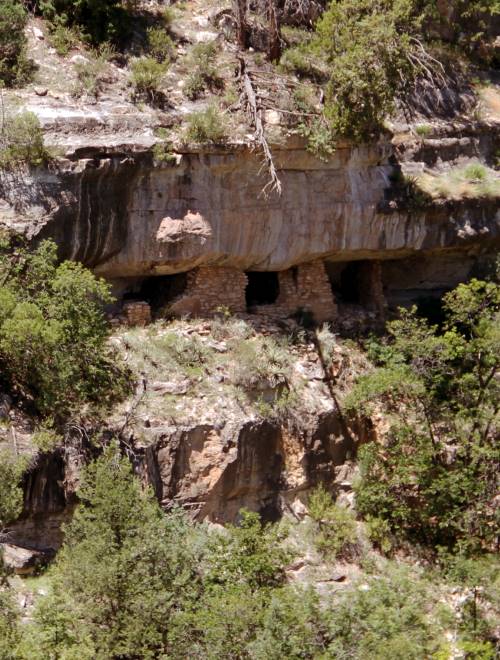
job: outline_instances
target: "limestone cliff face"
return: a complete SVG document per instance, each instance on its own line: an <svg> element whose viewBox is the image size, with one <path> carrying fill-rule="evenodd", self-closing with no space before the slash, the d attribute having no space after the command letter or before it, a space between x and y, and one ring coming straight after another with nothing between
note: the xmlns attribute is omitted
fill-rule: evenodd
<svg viewBox="0 0 500 660"><path fill-rule="evenodd" d="M0 221L39 237L55 237L65 257L81 260L108 278L137 277L182 272L203 264L234 267L243 270L280 270L318 258L344 261L363 258L393 258L415 253L493 245L500 238L500 216L497 199L466 200L411 208L411 203L395 199L394 186L402 165L412 172L432 163L463 159L478 153L486 160L493 156L498 134L484 126L463 137L413 141L413 148L400 149L401 164L395 158L396 146L389 141L357 148L340 147L326 163L313 156L295 139L275 148L274 154L283 188L282 196L263 197L261 191L266 181L258 154L243 146L178 153L175 164L155 164L150 150L134 151L130 148L88 149L83 159L81 148L50 171L35 171L21 185L4 177Z"/></svg>
<svg viewBox="0 0 500 660"><path fill-rule="evenodd" d="M234 521L242 507L258 511L267 519L277 519L289 508L297 507L312 487L326 477L329 483L341 482L346 473L345 466L347 460L354 458L357 446L364 434L356 434L356 439L343 435L337 414L332 411L320 415L311 430L299 432L285 429L267 421L247 421L236 427L229 425L223 429L208 425L177 429L148 447L145 451L143 469L146 480L153 485L159 500L166 509L177 503L183 506L196 518L221 523Z"/></svg>
<svg viewBox="0 0 500 660"><path fill-rule="evenodd" d="M262 420L245 421L223 427L207 424L173 428L144 449L137 449L132 459L137 472L153 489L163 508L167 510L179 504L195 519L218 523L235 522L242 507L259 512L266 520L276 520L287 511L300 513L310 489L324 480L339 491L350 489L353 463L358 445L366 438L366 431L355 429L352 437L346 436L334 410L319 415L314 425L307 430L288 430L277 424ZM23 512L17 521L6 531L5 540L10 544L50 555L61 546L63 538L62 525L70 520L76 501L75 492L78 482L79 466L84 458L84 453L56 451L39 457L25 477L24 487L25 495Z"/></svg>

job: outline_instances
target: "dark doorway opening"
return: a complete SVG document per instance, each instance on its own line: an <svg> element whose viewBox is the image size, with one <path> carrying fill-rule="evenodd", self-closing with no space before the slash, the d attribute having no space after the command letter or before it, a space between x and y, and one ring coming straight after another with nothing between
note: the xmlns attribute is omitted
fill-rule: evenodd
<svg viewBox="0 0 500 660"><path fill-rule="evenodd" d="M327 270L333 294L335 298L339 303L352 304L361 304L362 288L360 273L363 262L361 261L346 262L333 262L327 263Z"/></svg>
<svg viewBox="0 0 500 660"><path fill-rule="evenodd" d="M246 289L246 301L247 307L252 307L260 305L267 305L275 303L279 295L280 290L278 272L246 272L248 281Z"/></svg>
<svg viewBox="0 0 500 660"><path fill-rule="evenodd" d="M361 304L360 277L360 267L363 262L353 262L346 265L340 273L340 291L339 291L342 302L350 304Z"/></svg>
<svg viewBox="0 0 500 660"><path fill-rule="evenodd" d="M144 279L138 287L124 295L124 300L141 300L149 303L153 311L159 310L167 305L184 292L187 286L187 273L180 273L171 275L157 276Z"/></svg>

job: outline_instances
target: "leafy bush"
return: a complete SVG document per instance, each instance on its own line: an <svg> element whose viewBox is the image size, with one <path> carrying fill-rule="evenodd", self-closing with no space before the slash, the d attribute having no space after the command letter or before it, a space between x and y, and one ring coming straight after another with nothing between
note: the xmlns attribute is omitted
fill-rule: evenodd
<svg viewBox="0 0 500 660"><path fill-rule="evenodd" d="M357 660L391 658L391 660L419 660L432 657L439 649L443 638L431 609L432 599L426 585L418 581L404 569L396 569L383 576L378 576L364 581L345 591L340 602L336 604L331 617L329 630L332 640L329 649L329 657Z"/></svg>
<svg viewBox="0 0 500 660"><path fill-rule="evenodd" d="M5 542L4 532L6 527L11 521L15 520L22 510L23 500L23 491L20 486L22 474L25 467L25 461L18 459L9 449L2 449L0 453L0 542ZM14 594L7 579L7 571L3 565L2 548L0 544L0 658L10 659L15 657L13 652L20 638L19 624L20 620L20 613L14 598Z"/></svg>
<svg viewBox="0 0 500 660"><path fill-rule="evenodd" d="M289 559L289 554L281 545L284 535L278 526L262 524L259 514L243 509L240 513L240 520L238 525L228 525L226 530L230 533L214 537L214 544L207 576L208 583L226 584L243 583L248 584L252 589L277 586L283 584L285 580L284 566Z"/></svg>
<svg viewBox="0 0 500 660"><path fill-rule="evenodd" d="M160 27L152 27L147 30L148 52L160 63L167 61L168 62L174 58L175 52L175 46L172 39L166 30Z"/></svg>
<svg viewBox="0 0 500 660"><path fill-rule="evenodd" d="M175 513L166 518L149 491L144 492L138 480L133 477L128 460L119 457L113 445L94 463L84 470L78 494L80 502L71 522L65 529L65 542L53 569L50 594L41 601L35 616L36 623L26 636L27 657L69 657L76 653L82 658L159 657L165 652L171 617L185 603L193 602L198 594L200 577L197 571L196 547L191 540L191 529L183 517Z"/></svg>
<svg viewBox="0 0 500 660"><path fill-rule="evenodd" d="M188 116L187 121L186 137L190 141L201 144L206 143L220 143L224 141L226 137L226 132L225 127L221 119L220 113L214 105L211 105L204 110L192 113Z"/></svg>
<svg viewBox="0 0 500 660"><path fill-rule="evenodd" d="M386 520L394 533L434 547L443 546L452 551L476 552L495 544L497 524L494 502L499 467L498 454L495 445L496 421L499 395L500 335L499 329L500 287L496 284L474 279L445 295L443 303L445 321L443 331L416 316L416 310L401 310L401 318L388 324L390 343L379 354L382 364L372 373L361 378L350 396L350 406L366 412L375 401L385 409L392 423L384 442L367 444L361 451L361 480L357 489L357 505L361 513Z"/></svg>
<svg viewBox="0 0 500 660"><path fill-rule="evenodd" d="M441 87L444 67L441 63L438 48L428 35L439 30L440 13L436 8L436 3L426 0L339 0L330 3L315 27L314 34L283 53L281 65L284 69L320 82L326 82L324 111L320 119L308 118L304 121L303 132L310 140L310 149L326 157L340 137L347 138L355 142L371 139L383 129L384 121L396 108L411 101L417 80L424 80L427 87ZM489 17L498 10L498 0L486 0L486 2L455 2L452 9L457 25L455 41L466 42L469 51L476 49L488 30L487 25Z"/></svg>
<svg viewBox="0 0 500 660"><path fill-rule="evenodd" d="M52 452L57 446L62 445L63 439L54 429L48 425L39 427L33 434L31 438L31 444L38 450L43 453Z"/></svg>
<svg viewBox="0 0 500 660"><path fill-rule="evenodd" d="M333 133L360 141L379 131L385 117L393 110L396 97L401 94L413 79L416 71L411 59L411 35L415 21L410 3L402 3L395 0L380 0L373 2L362 0L346 0L330 5L317 27L317 42L311 47L317 51L325 52L330 66L330 76L326 91L325 116Z"/></svg>
<svg viewBox="0 0 500 660"><path fill-rule="evenodd" d="M302 45L285 50L281 58L280 63L281 69L287 72L317 80L323 80L328 77L327 68L317 56L309 50L307 46Z"/></svg>
<svg viewBox="0 0 500 660"><path fill-rule="evenodd" d="M217 46L215 42L207 42L194 45L188 55L187 60L190 72L185 84L184 91L186 95L189 99L194 100L200 96L204 90L208 89L214 91L222 89L224 84L222 79L219 74L216 64L217 52Z"/></svg>
<svg viewBox="0 0 500 660"><path fill-rule="evenodd" d="M157 59L150 57L143 57L134 61L131 66L131 82L134 92L134 97L144 98L151 102L155 102L159 97L161 84L168 68L167 62L158 62Z"/></svg>
<svg viewBox="0 0 500 660"><path fill-rule="evenodd" d="M19 644L15 616L9 615L10 627L0 640L9 639L16 657L34 660L41 657L118 658L241 658L245 660L334 658L411 660L434 656L442 645L441 616L436 602L441 594L432 592L419 576L386 563L382 573L362 579L322 602L313 589L306 590L286 585L285 567L292 557L285 547L286 527L263 524L257 514L241 510L240 523L221 530L190 524L179 511L163 512L149 490L144 490L128 464L113 445L83 471L79 493L80 502L71 523L66 527L64 544L49 575L49 594L38 599L33 619L22 626ZM0 631L4 633L4 608L0 591Z"/></svg>
<svg viewBox="0 0 500 660"><path fill-rule="evenodd" d="M49 155L44 145L43 132L37 117L33 112L24 111L16 115L7 117L4 122L3 133L0 137L0 168L11 168L24 163L35 166L40 165L48 160Z"/></svg>
<svg viewBox="0 0 500 660"><path fill-rule="evenodd" d="M157 132L158 137L164 140L155 144L153 148L153 157L155 162L162 163L175 163L176 159L175 153L173 151L173 146L172 142L168 138L168 132L164 130L161 130Z"/></svg>
<svg viewBox="0 0 500 660"><path fill-rule="evenodd" d="M0 583L0 658L7 660L14 658L13 651L16 647L20 639L20 612L11 589L5 584Z"/></svg>
<svg viewBox="0 0 500 660"><path fill-rule="evenodd" d="M0 82L7 86L12 86L25 83L29 80L32 71L32 67L26 58L26 45L27 41L24 32L27 23L28 15L22 4L16 0L0 0Z"/></svg>
<svg viewBox="0 0 500 660"><path fill-rule="evenodd" d="M6 449L0 451L0 535L7 525L21 513L23 501L23 492L20 486L20 482L24 466L22 461L16 458L13 453ZM0 553L0 579L1 577L1 551Z"/></svg>
<svg viewBox="0 0 500 660"><path fill-rule="evenodd" d="M94 45L107 41L117 44L123 43L130 34L131 28L131 11L136 4L134 0L130 2L122 2L122 0L39 0L38 6L43 16L55 25L59 22L69 27L78 26L81 30L83 38Z"/></svg>
<svg viewBox="0 0 500 660"><path fill-rule="evenodd" d="M492 555L485 555L471 559L460 555L452 556L442 553L439 558L446 583L456 589L461 587L462 597L459 602L458 630L460 643L460 647L472 657L477 657L483 660L495 657L495 628L500 616L500 576L498 556Z"/></svg>
<svg viewBox="0 0 500 660"><path fill-rule="evenodd" d="M82 411L87 404L95 408L105 407L127 390L125 374L107 342L109 331L103 312L103 306L111 300L108 285L78 263L70 262L56 263L56 245L46 240L33 252L20 248L14 249L7 245L0 255L0 361L1 385L21 402L34 407L37 413L61 423L68 414Z"/></svg>
<svg viewBox="0 0 500 660"><path fill-rule="evenodd" d="M389 553L392 548L391 529L388 521L383 519L367 516L366 519L366 528L369 538L373 545L384 553Z"/></svg>
<svg viewBox="0 0 500 660"><path fill-rule="evenodd" d="M428 137L432 132L432 126L431 126L427 124L420 124L416 126L415 131L417 135L423 138Z"/></svg>
<svg viewBox="0 0 500 660"><path fill-rule="evenodd" d="M348 554L352 554L357 543L356 524L353 514L345 508L335 504L330 494L320 484L311 495L308 502L309 514L316 524L317 529L314 539L317 549L325 556L334 558Z"/></svg>
<svg viewBox="0 0 500 660"><path fill-rule="evenodd" d="M55 23L51 24L49 35L49 42L60 56L65 56L77 45L79 37L75 28L69 28L64 22L58 21Z"/></svg>

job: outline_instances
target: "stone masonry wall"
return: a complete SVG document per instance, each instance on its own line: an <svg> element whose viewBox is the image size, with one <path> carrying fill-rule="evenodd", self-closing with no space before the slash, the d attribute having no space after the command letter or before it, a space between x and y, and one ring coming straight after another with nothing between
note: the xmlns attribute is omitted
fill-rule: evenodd
<svg viewBox="0 0 500 660"><path fill-rule="evenodd" d="M226 267L203 266L188 272L186 291L169 306L169 312L176 316L211 316L221 307L227 307L232 313L245 312L246 308L245 291L247 283L247 278L244 272L234 268Z"/></svg>
<svg viewBox="0 0 500 660"><path fill-rule="evenodd" d="M123 304L123 314L128 325L132 327L143 327L147 325L151 322L151 307L147 302L141 301L134 301Z"/></svg>
<svg viewBox="0 0 500 660"><path fill-rule="evenodd" d="M312 313L317 322L332 320L336 317L337 310L330 284L323 261L317 260L278 273L280 291L276 304L263 306L257 308L258 313L284 318L301 308Z"/></svg>
<svg viewBox="0 0 500 660"><path fill-rule="evenodd" d="M228 307L232 313L246 312L245 290L247 283L247 277L244 272L229 267L202 266L188 273L186 291L170 305L168 311L175 316L211 316L221 307ZM299 309L310 311L318 322L334 319L337 311L326 270L322 261L316 260L279 273L280 293L275 304L258 306L255 312L278 318L285 318Z"/></svg>

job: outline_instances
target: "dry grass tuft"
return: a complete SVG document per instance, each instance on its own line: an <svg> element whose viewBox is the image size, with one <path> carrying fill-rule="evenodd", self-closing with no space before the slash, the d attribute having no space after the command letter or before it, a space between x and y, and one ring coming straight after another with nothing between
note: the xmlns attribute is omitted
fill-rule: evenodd
<svg viewBox="0 0 500 660"><path fill-rule="evenodd" d="M418 178L417 183L421 189L435 199L446 199L455 200L489 198L495 198L500 197L500 174L489 168L477 163L462 167L458 167L446 172L438 174L425 174Z"/></svg>

